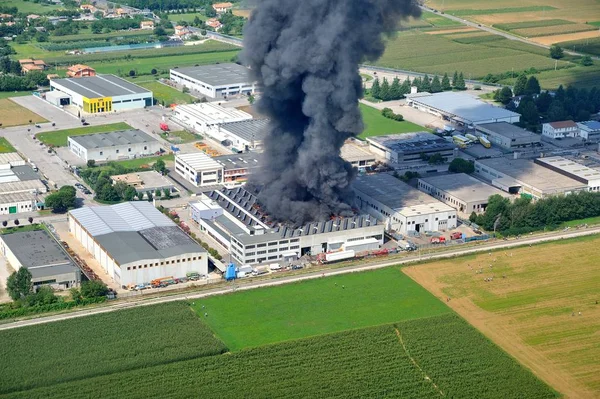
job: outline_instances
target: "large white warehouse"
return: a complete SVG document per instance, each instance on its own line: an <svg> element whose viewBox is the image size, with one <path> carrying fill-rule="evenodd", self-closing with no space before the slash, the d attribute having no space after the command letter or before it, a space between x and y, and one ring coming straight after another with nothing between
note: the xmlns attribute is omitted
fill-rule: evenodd
<svg viewBox="0 0 600 399"><path fill-rule="evenodd" d="M92 160L99 162L134 158L152 155L160 151L161 145L158 141L142 131L134 129L120 131L74 136L68 136L68 148L77 156L85 161Z"/></svg>
<svg viewBox="0 0 600 399"><path fill-rule="evenodd" d="M190 91L214 98L223 98L228 96L241 94L245 95L254 94L256 89L255 81L249 76L249 69L243 66L233 63L206 65L173 69L170 70L170 79L176 83L188 88Z"/></svg>
<svg viewBox="0 0 600 399"><path fill-rule="evenodd" d="M183 277L189 272L208 273L208 261L206 251L150 203L141 202L128 202L110 206L85 207L70 211L68 216L70 232L102 266L113 280L121 285L149 283L155 279L166 277Z"/></svg>

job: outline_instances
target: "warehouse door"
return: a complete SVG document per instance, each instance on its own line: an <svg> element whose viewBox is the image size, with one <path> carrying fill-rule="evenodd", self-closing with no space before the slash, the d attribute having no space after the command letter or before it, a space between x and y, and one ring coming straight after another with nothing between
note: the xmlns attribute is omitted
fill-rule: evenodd
<svg viewBox="0 0 600 399"><path fill-rule="evenodd" d="M16 214L17 212L17 208L16 206L12 206L10 207L9 208L9 214Z"/></svg>

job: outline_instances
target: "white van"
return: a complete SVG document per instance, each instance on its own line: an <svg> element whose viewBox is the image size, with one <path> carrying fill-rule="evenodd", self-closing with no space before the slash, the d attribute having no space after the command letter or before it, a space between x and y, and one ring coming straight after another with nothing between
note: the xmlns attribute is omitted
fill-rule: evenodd
<svg viewBox="0 0 600 399"><path fill-rule="evenodd" d="M274 263L276 264L273 264L269 265L269 269L273 271L281 270L282 268L280 264Z"/></svg>

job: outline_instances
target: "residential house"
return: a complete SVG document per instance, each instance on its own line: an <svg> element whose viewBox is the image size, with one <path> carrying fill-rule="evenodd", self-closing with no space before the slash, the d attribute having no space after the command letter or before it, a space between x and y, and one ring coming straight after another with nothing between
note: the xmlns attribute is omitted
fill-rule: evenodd
<svg viewBox="0 0 600 399"><path fill-rule="evenodd" d="M93 13L92 14L97 11L97 8L94 6L90 4L85 4L80 6L80 9L84 11L89 11L89 13Z"/></svg>
<svg viewBox="0 0 600 399"><path fill-rule="evenodd" d="M140 24L140 28L143 30L150 30L154 29L155 25L154 26L154 21L142 21Z"/></svg>
<svg viewBox="0 0 600 399"><path fill-rule="evenodd" d="M67 73L67 77L75 78L80 77L96 76L96 71L92 68L86 65L81 64L77 64L68 68Z"/></svg>
<svg viewBox="0 0 600 399"><path fill-rule="evenodd" d="M570 137L574 137L579 136L579 129L576 123L571 120L566 121L561 121L546 123L543 124L542 131L542 135L554 139L559 138Z"/></svg>
<svg viewBox="0 0 600 399"><path fill-rule="evenodd" d="M206 26L208 26L212 28L216 31L221 30L219 29L223 26L221 22L215 18L210 18L205 22Z"/></svg>
<svg viewBox="0 0 600 399"><path fill-rule="evenodd" d="M46 70L47 66L43 60L24 59L20 59L19 62L21 66L23 73L26 73L32 71L41 71Z"/></svg>
<svg viewBox="0 0 600 399"><path fill-rule="evenodd" d="M216 3L212 5L213 9L218 13L224 13L232 9L233 5L231 2L224 2L222 3Z"/></svg>
<svg viewBox="0 0 600 399"><path fill-rule="evenodd" d="M38 18L41 18L41 16L36 14L31 14L26 17L28 21L40 19Z"/></svg>
<svg viewBox="0 0 600 399"><path fill-rule="evenodd" d="M14 17L10 14L8 14L0 13L0 20L9 20L13 18Z"/></svg>

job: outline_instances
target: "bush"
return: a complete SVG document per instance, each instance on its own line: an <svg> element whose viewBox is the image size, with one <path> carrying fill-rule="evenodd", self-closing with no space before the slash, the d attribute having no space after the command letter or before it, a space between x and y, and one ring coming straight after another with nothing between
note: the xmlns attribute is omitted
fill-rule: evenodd
<svg viewBox="0 0 600 399"><path fill-rule="evenodd" d="M474 172L475 170L473 161L469 161L461 158L455 158L450 164L448 170L453 173L465 173L469 174Z"/></svg>
<svg viewBox="0 0 600 399"><path fill-rule="evenodd" d="M394 113L390 108L384 108L381 112L382 115L387 118L398 121L402 121L404 120L403 115Z"/></svg>

